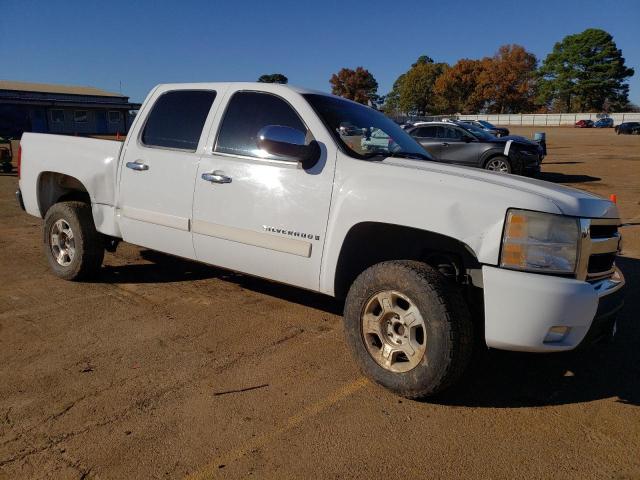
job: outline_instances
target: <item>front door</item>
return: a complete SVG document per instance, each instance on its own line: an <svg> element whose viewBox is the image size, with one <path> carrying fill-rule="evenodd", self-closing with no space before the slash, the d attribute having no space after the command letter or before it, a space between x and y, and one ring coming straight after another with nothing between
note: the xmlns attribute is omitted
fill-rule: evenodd
<svg viewBox="0 0 640 480"><path fill-rule="evenodd" d="M178 91L157 92L151 104L151 112L143 112L145 124L137 125L128 137L120 168L121 176L118 203L122 236L125 241L187 258L195 258L190 230L189 232L195 178L201 153L198 148L205 122L217 93L209 90L176 90Z"/></svg>
<svg viewBox="0 0 640 480"><path fill-rule="evenodd" d="M463 129L453 125L440 126L442 132L440 158L444 162L468 166L477 166L479 153L478 147L478 142L469 134Z"/></svg>
<svg viewBox="0 0 640 480"><path fill-rule="evenodd" d="M336 155L335 146L317 117L303 98L295 92L279 90L279 95L264 92L240 91L233 93L223 115L214 121L209 144L201 159L195 186L192 231L197 260L315 290L319 285L320 264L329 209ZM306 133L308 142L316 138L323 146L320 161L314 166L306 170L296 162L276 157L258 149L256 141L258 133L266 125L279 125L294 128Z"/></svg>

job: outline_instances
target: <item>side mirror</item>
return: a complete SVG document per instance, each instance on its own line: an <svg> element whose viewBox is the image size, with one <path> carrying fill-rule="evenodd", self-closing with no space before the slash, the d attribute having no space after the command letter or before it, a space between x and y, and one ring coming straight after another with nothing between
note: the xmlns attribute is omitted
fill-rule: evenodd
<svg viewBox="0 0 640 480"><path fill-rule="evenodd" d="M318 144L315 140L306 145L305 142L305 133L294 128L278 125L269 125L264 127L258 132L257 145L259 149L264 150L270 154L282 157L286 160L299 161L305 169L310 168L316 164L320 156L320 148Z"/></svg>
<svg viewBox="0 0 640 480"><path fill-rule="evenodd" d="M467 143L469 143L473 141L474 141L474 139L467 135L464 135L463 137L463 141Z"/></svg>

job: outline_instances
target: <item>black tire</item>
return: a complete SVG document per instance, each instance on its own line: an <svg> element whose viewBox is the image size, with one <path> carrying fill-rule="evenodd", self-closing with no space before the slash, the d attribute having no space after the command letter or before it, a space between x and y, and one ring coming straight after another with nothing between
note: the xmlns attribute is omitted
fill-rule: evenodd
<svg viewBox="0 0 640 480"><path fill-rule="evenodd" d="M11 173L13 169L13 167L11 163L3 163L2 166L2 172L5 173Z"/></svg>
<svg viewBox="0 0 640 480"><path fill-rule="evenodd" d="M382 262L367 269L354 281L348 293L345 304L344 319L346 338L351 351L362 372L373 381L402 396L412 399L424 398L441 392L454 384L463 374L468 364L473 348L473 326L469 310L457 286L426 264L415 261L402 260ZM363 330L363 317L366 307L378 292L383 292L388 290L398 291L411 300L424 320L424 339L426 350L416 366L406 372L398 373L380 365L369 352Z"/></svg>
<svg viewBox="0 0 640 480"><path fill-rule="evenodd" d="M43 237L45 254L51 268L55 275L66 280L81 280L90 278L98 272L102 264L104 256L104 241L102 235L95 228L90 204L77 201L69 201L55 204L47 211L44 222ZM57 259L54 250L60 251L60 247L53 247L52 233L58 232L59 220L69 227L73 236L73 256L67 255L64 260L69 259L68 264L63 266Z"/></svg>
<svg viewBox="0 0 640 480"><path fill-rule="evenodd" d="M483 166L483 170L484 169L492 171L498 171L490 167L495 162L503 162L507 169L504 173L512 173L513 171L512 165L510 159L503 155L495 155L486 160Z"/></svg>

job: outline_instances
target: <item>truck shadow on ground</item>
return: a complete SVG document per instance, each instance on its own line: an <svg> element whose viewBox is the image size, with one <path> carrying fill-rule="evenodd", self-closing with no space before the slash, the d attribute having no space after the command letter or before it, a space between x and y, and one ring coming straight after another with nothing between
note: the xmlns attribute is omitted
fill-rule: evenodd
<svg viewBox="0 0 640 480"><path fill-rule="evenodd" d="M253 291L337 315L342 315L343 303L331 297L309 291L232 271L177 257L151 250L141 249L140 256L145 260L151 263L141 264L130 264L118 266L103 266L99 277L93 281L100 283L122 283L127 284L166 283L210 279L214 278L227 282L233 283L245 289Z"/></svg>
<svg viewBox="0 0 640 480"><path fill-rule="evenodd" d="M601 181L601 178L588 175L578 174L567 174L556 172L540 172L536 179L552 182L564 184L571 183L583 183ZM551 162L547 163L551 165Z"/></svg>
<svg viewBox="0 0 640 480"><path fill-rule="evenodd" d="M608 398L617 398L621 402L640 407L640 323L637 318L640 310L640 260L622 257L617 260L627 279L626 303L618 318L618 333L610 343L597 345L583 351L552 354L539 354L507 352L479 348L471 367L459 385L442 396L427 401L443 405L494 408L512 408L557 405L586 402ZM141 250L141 257L152 263L105 267L99 281L109 283L131 283L176 282L212 278L233 283L243 288L336 315L342 315L343 304L338 300L316 293L178 258L149 250Z"/></svg>
<svg viewBox="0 0 640 480"><path fill-rule="evenodd" d="M580 161L557 161L549 162L545 161L544 160L543 165L556 165L575 164L581 164L586 162Z"/></svg>

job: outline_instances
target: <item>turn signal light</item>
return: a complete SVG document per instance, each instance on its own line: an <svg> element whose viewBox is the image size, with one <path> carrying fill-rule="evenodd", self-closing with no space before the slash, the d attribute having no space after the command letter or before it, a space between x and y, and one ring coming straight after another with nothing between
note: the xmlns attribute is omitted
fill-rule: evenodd
<svg viewBox="0 0 640 480"><path fill-rule="evenodd" d="M544 343L557 343L563 341L572 328L564 326L554 326L549 329L547 334L543 342Z"/></svg>
<svg viewBox="0 0 640 480"><path fill-rule="evenodd" d="M506 236L512 239L519 239L524 238L526 234L527 224L527 218L523 215L512 213L507 227Z"/></svg>
<svg viewBox="0 0 640 480"><path fill-rule="evenodd" d="M517 266L524 265L525 262L523 245L519 244L508 243L503 246L503 251L502 255L503 261L506 264Z"/></svg>

